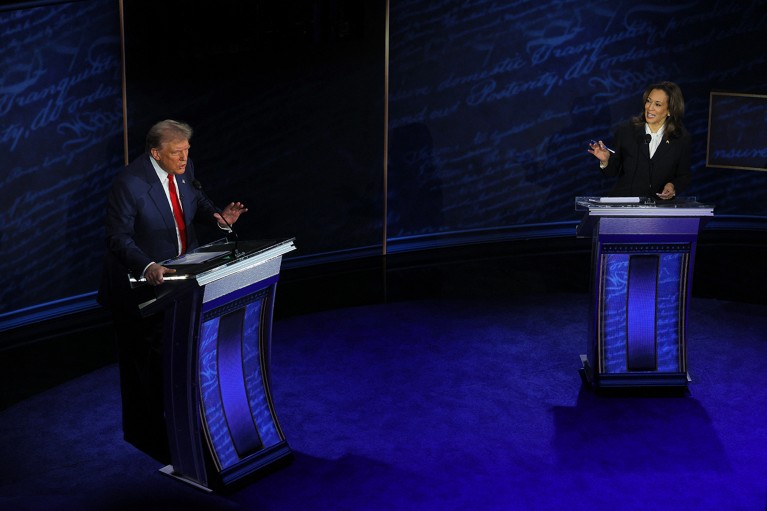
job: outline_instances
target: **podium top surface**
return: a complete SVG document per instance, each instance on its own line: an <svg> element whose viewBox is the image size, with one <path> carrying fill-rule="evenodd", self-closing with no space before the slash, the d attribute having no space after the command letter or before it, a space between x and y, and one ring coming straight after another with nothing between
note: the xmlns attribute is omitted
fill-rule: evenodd
<svg viewBox="0 0 767 511"><path fill-rule="evenodd" d="M220 279L287 253L296 249L293 238L276 240L259 240L234 242L218 241L198 248L192 252L160 263L162 265L177 270L174 274L165 275L164 280L169 282L194 280L199 285L204 285L210 282ZM133 287L143 285L147 281L143 277L138 279L130 278Z"/></svg>
<svg viewBox="0 0 767 511"><path fill-rule="evenodd" d="M664 217L694 217L713 216L714 205L699 203L695 197L679 197L669 200L664 200L641 197L575 197L575 211L587 211L590 216Z"/></svg>

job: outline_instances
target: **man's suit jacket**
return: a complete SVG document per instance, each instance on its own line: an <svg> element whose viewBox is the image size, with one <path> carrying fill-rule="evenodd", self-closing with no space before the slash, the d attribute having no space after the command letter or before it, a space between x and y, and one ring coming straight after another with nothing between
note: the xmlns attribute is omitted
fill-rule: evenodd
<svg viewBox="0 0 767 511"><path fill-rule="evenodd" d="M649 145L645 141L645 125L636 126L629 122L619 127L615 136L615 154L611 155L607 167L602 170L605 176L618 178L609 195L614 196L644 196L655 197L655 194L662 191L666 183L673 182L677 195L684 190L690 182L691 140L689 134L684 130L681 136L668 138L664 137L651 159L649 155Z"/></svg>
<svg viewBox="0 0 767 511"><path fill-rule="evenodd" d="M144 154L129 164L115 179L108 197L106 227L106 240L107 248L99 293L99 302L106 306L132 306L132 302L127 273L139 278L149 263L167 260L178 255L178 244L174 218L170 204L148 154ZM176 183L182 206L187 233L187 246L189 251L198 246L194 225L194 221L206 221L215 225L214 208L203 194L192 185L194 178L194 167L192 161L188 160L185 173L176 177Z"/></svg>

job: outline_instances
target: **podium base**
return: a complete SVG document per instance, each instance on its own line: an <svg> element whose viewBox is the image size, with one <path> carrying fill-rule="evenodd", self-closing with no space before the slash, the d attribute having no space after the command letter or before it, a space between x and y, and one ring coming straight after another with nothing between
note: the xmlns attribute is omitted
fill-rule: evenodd
<svg viewBox="0 0 767 511"><path fill-rule="evenodd" d="M582 366L579 370L579 373L583 382L592 388L596 389L601 388L637 388L642 387L646 388L650 387L655 388L686 388L691 379L687 372L678 373L658 372L642 372L626 373L604 374L596 375L589 363L587 355L581 353L580 358Z"/></svg>
<svg viewBox="0 0 767 511"><path fill-rule="evenodd" d="M168 465L158 470L162 473L174 479L190 485L207 493L211 493L213 490L191 479L187 478L182 475L175 473L172 465Z"/></svg>

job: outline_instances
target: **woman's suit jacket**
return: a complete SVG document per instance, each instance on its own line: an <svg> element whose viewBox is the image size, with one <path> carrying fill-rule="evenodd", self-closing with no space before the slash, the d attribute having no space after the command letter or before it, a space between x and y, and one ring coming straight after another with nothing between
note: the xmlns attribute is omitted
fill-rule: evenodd
<svg viewBox="0 0 767 511"><path fill-rule="evenodd" d="M645 140L645 125L636 126L629 121L618 128L615 135L615 153L610 156L608 164L602 171L605 176L618 178L610 193L611 196L635 196L655 198L655 194L661 192L668 181L673 183L677 194L685 190L690 181L691 141L689 134L684 129L680 136L667 138L666 134L651 159L649 155L649 145Z"/></svg>

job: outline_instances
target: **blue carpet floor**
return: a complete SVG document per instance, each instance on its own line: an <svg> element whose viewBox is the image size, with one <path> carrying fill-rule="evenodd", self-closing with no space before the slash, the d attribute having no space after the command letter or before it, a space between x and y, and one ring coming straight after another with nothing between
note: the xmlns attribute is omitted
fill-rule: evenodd
<svg viewBox="0 0 767 511"><path fill-rule="evenodd" d="M583 386L577 371L587 332L588 295L559 293L522 298L434 299L346 308L280 319L273 330L272 383L277 414L295 456L292 463L227 494L207 494L162 475L159 464L121 440L118 371L112 364L19 402L0 412L0 510L39 510L360 510L742 510L765 511L767 503L767 306L702 299L692 300L688 334L688 362L693 381L684 395L623 394L597 395Z"/></svg>

